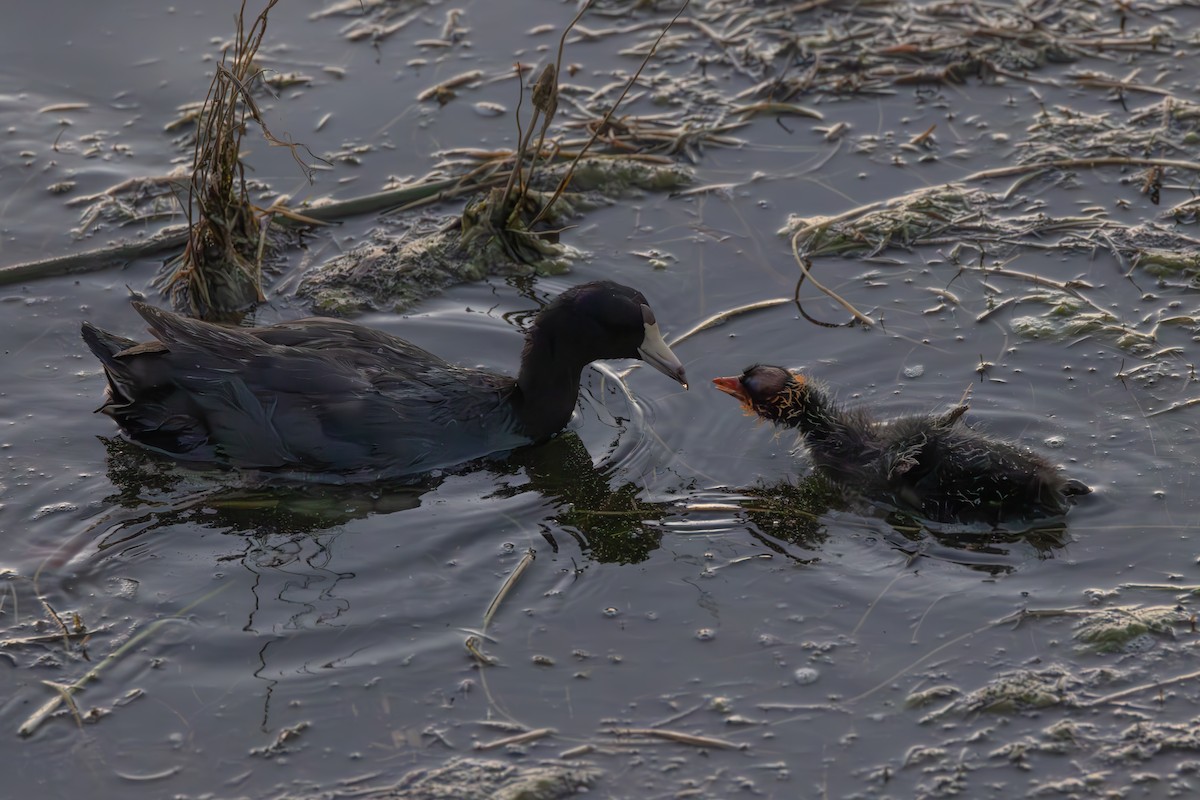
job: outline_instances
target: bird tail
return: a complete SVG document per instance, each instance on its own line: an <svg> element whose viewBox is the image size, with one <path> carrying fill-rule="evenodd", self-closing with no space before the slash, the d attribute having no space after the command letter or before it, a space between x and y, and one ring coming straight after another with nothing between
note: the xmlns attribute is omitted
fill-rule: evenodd
<svg viewBox="0 0 1200 800"><path fill-rule="evenodd" d="M120 353L137 345L136 341L107 332L85 321L81 327L81 336L91 351L102 364L108 383L105 404L97 411L106 411L111 405L129 403L131 396L131 389L125 367L117 357Z"/></svg>
<svg viewBox="0 0 1200 800"><path fill-rule="evenodd" d="M114 365L116 354L124 350L136 346L137 342L105 331L85 321L81 327L81 336L93 354L107 367Z"/></svg>

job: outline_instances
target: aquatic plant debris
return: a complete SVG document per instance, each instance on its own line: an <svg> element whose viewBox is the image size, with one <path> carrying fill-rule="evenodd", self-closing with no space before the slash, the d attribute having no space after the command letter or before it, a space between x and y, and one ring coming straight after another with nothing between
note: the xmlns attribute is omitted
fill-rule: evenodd
<svg viewBox="0 0 1200 800"><path fill-rule="evenodd" d="M1084 684L1069 670L1061 665L1037 670L1023 669L1001 673L978 689L963 693L942 707L922 718L922 723L936 722L948 714L966 714L984 712L1009 713L1065 705L1078 705L1080 701L1077 694ZM911 698L914 705L923 705L924 697Z"/></svg>
<svg viewBox="0 0 1200 800"><path fill-rule="evenodd" d="M605 773L587 762L571 761L537 761L516 764L506 761L461 757L453 757L440 766L419 768L408 772L396 783L389 785L373 781L371 786L354 787L353 796L367 800L565 800L585 792L596 785ZM288 796L297 800L328 800L346 796L346 786L327 791L309 792L291 791Z"/></svg>
<svg viewBox="0 0 1200 800"><path fill-rule="evenodd" d="M325 314L350 315L369 310L406 311L430 295L457 283L480 280L490 275L550 275L563 273L582 253L566 244L535 237L522 239L520 259L514 259L502 241L483 232L473 232L469 221L460 236L454 216L426 218L408 214L399 216L375 233L370 241L309 272L298 285L297 294L309 300L315 309ZM667 191L689 182L691 172L676 165L595 156L580 163L573 180L575 191L558 197L548 221L558 226L587 208L650 191ZM547 166L530 189L532 197L547 198L545 187L552 186L567 168L565 163ZM469 207L464 217L473 220L480 212Z"/></svg>
<svg viewBox="0 0 1200 800"><path fill-rule="evenodd" d="M1187 623L1191 615L1178 606L1149 606L1145 607L1112 607L1099 610L1087 616L1077 624L1073 637L1079 643L1081 652L1109 653L1114 652L1139 652L1153 646L1153 636L1175 637L1175 625Z"/></svg>
<svg viewBox="0 0 1200 800"><path fill-rule="evenodd" d="M896 87L983 82L1022 81L1032 85L1070 85L1117 94L1140 92L1154 101L1126 115L1081 113L1059 106L1045 108L1013 153L1018 166L1100 156L1186 153L1196 123L1195 105L1131 77L1107 77L1101 70L1107 53L1151 54L1194 45L1167 11L1189 7L1185 1L1152 1L1101 9L1085 3L1060 3L1029 25L1030 12L1004 3L926 4L881 1L861 4L810 2L758 13L726 0L709 0L671 9L679 14L671 30L676 51L657 53L655 67L632 84L619 78L597 88L567 81L561 63L556 63L557 78L555 132L539 131L558 159L594 141L611 155L620 152L636 157L654 153L696 163L708 146L743 146L728 134L746 124L746 112L819 117L822 112L796 104L796 98L892 93ZM655 38L663 35L671 15L637 2L595 2L581 7L585 15L565 31L565 44L644 36L628 57L645 59ZM353 21L342 31L348 38L385 48L387 39L413 23L433 24L428 3L347 3L337 1L312 14L313 18L348 17ZM441 60L451 59L476 33L464 11L447 9L437 34L422 43ZM704 70L687 69L696 53L754 85L731 96L716 89ZM488 190L462 149L442 161L428 179L457 174L463 185ZM443 79L429 100L504 77L473 74ZM622 93L630 91L627 105L644 96L661 107L661 113L610 115ZM1067 80L1033 76L1051 66L1088 60L1100 63L1072 72ZM1131 255L1137 265L1171 264L1170 246ZM929 157L937 157L933 127L906 144ZM13 272L12 279L82 266L48 263ZM903 232L884 246L919 246L919 228ZM170 200L161 198L131 218L169 214ZM349 310L357 304L343 300L320 304ZM426 199L425 204L461 196L461 191ZM617 24L608 24L630 12L648 12ZM1183 216L1195 213L1183 202L1174 210ZM123 200L113 206L115 213L129 215ZM583 129L590 136L571 138L574 129ZM1175 259L1186 271L1192 262ZM386 302L356 307L388 307Z"/></svg>
<svg viewBox="0 0 1200 800"><path fill-rule="evenodd" d="M1171 355L1171 351L1156 347L1158 330L1164 325L1177 325L1200 336L1200 303L1193 308L1167 307L1139 320L1124 319L1088 296L1093 287L1083 281L1054 279L1009 267L1023 248L1068 252L1107 252L1119 263L1164 279L1170 276L1198 282L1196 253L1200 240L1173 227L1150 221L1123 223L1098 210L1078 216L1053 216L1027 197L998 194L957 184L922 189L829 218L791 217L779 233L790 238L802 266L824 256L873 257L889 249L913 250L922 247L944 247L944 259L961 270L985 276L993 290L989 304L1037 303L1047 308L1041 314L1013 316L1010 323L1015 333L1028 338L1064 338L1087 334L1103 335L1119 347L1142 357ZM996 277L1039 287L1019 294L1001 294ZM990 315L981 311L979 321ZM991 261L979 258L986 252Z"/></svg>

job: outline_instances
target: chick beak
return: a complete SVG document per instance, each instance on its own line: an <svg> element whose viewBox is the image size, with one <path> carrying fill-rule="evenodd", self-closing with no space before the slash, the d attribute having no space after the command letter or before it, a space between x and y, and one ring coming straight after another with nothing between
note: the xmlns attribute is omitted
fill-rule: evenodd
<svg viewBox="0 0 1200 800"><path fill-rule="evenodd" d="M733 397L745 406L750 406L750 398L744 387L740 378L735 376L728 377L719 377L712 380L713 384L721 391Z"/></svg>
<svg viewBox="0 0 1200 800"><path fill-rule="evenodd" d="M665 341L662 336L657 323L646 323L644 327L645 332L643 340L637 351L641 359L659 371L681 384L686 390L688 386L684 366L675 355Z"/></svg>

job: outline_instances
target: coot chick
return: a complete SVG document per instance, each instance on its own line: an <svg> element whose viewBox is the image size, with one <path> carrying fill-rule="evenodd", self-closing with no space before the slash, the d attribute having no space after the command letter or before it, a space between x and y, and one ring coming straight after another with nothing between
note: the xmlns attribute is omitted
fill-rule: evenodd
<svg viewBox="0 0 1200 800"><path fill-rule="evenodd" d="M546 439L566 425L577 403L582 368L596 359L639 358L687 387L684 368L664 341L647 299L636 290L606 280L569 288L540 311L526 334L518 377L456 366L406 341L377 330L333 318L309 318L258 328L228 328L190 319L138 302L132 303L157 339L141 344L82 323L82 338L103 365L108 381L102 412L113 418L132 441L179 460L279 472L295 477L338 482L363 481L416 475Z"/></svg>
<svg viewBox="0 0 1200 800"><path fill-rule="evenodd" d="M1067 478L1045 458L1022 447L986 436L960 421L967 406L960 405L942 414L928 414L878 421L863 409L843 409L820 382L780 367L759 365L748 368L741 376L715 378L715 387L739 400L748 413L801 432L815 464L838 483L938 522L1025 520L1063 515L1072 506L1071 496L1089 493L1092 489L1077 480Z"/></svg>

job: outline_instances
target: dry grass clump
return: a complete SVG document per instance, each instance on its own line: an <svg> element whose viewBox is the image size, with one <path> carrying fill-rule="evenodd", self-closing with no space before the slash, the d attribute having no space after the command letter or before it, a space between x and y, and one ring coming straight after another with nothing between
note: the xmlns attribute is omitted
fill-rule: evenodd
<svg viewBox="0 0 1200 800"><path fill-rule="evenodd" d="M256 208L250 199L240 148L250 120L258 124L265 138L273 145L289 147L304 171L308 169L296 153L296 145L273 137L251 93L251 86L262 77L262 70L255 65L255 58L266 32L268 14L279 0L269 0L247 30L244 24L244 0L237 16L236 32L230 50L226 50L217 68L199 117L186 209L190 230L185 250L161 282L177 306L183 308L204 319L224 318L264 299L261 286L262 265L272 213Z"/></svg>

